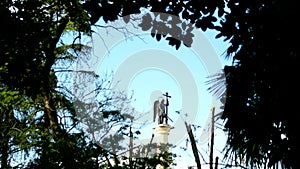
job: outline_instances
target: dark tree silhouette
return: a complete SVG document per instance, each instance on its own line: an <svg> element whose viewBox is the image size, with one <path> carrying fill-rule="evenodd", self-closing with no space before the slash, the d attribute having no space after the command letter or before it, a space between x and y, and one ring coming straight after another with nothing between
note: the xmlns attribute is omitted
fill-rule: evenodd
<svg viewBox="0 0 300 169"><path fill-rule="evenodd" d="M85 49L83 44L76 42L84 36L92 36L92 26L102 19L106 22L115 20L123 16L126 23L130 22L129 14L140 13L140 8L147 8L155 14L150 17L144 17L140 26L143 30L151 30L152 36L158 40L165 38L169 44L178 49L181 45L190 46L192 42L192 27L203 30L212 29L220 31L216 38L224 38L230 45L227 51L227 57L233 57L234 61L233 65L224 67L226 82L226 101L222 118L225 120L225 129L228 135L226 156L238 162L244 162L250 166L259 166L266 165L270 168L280 162L286 168L299 168L296 156L299 140L297 135L298 121L296 115L299 111L296 106L298 99L293 99L299 94L299 87L295 81L298 77L299 49L297 41L299 36L297 5L296 1L264 0L258 1L232 0L228 1L218 0L188 0L184 1L170 0L149 0L122 1L114 0L92 0L80 1L76 0L22 1L5 0L0 2L0 16L2 23L2 32L0 36L0 85L1 111L1 118L11 111L5 103L10 102L15 110L29 118L31 113L42 112L43 118L35 119L41 123L32 123L38 126L39 132L47 130L48 134L41 137L43 148L47 145L55 146L52 139L64 146L55 147L60 153L66 147L71 151L62 155L62 164L67 168L73 168L75 161L74 156L81 156L70 152L79 152L77 147L73 147L62 140L74 142L74 136L67 137L65 129L59 120L59 112L66 108L69 113L73 113L71 104L72 100L68 99L67 94L55 91L58 87L56 76L53 72L53 66L63 60L73 62L77 57L76 53ZM77 32L73 44L63 44L61 40L63 33L68 31ZM2 158L9 158L5 151L10 149L5 146L1 148ZM28 121L20 121L16 123L34 126ZM10 125L5 125L1 134L5 134ZM166 14L173 16L171 21L166 18ZM51 159L55 161L57 154L53 153ZM78 144L82 145L84 141L81 136ZM9 136L2 140L7 145ZM15 132L9 132L15 137ZM23 99L27 101L24 105ZM6 117L0 120L5 121Z"/></svg>

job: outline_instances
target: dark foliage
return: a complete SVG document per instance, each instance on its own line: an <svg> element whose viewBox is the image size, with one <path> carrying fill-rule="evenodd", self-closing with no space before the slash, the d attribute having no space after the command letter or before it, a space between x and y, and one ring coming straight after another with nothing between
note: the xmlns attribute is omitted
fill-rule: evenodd
<svg viewBox="0 0 300 169"><path fill-rule="evenodd" d="M57 82L52 67L64 53L56 48L63 32L67 30L79 31L79 36L74 39L81 38L81 33L91 35L91 25L96 24L99 19L109 22L121 17L125 17L125 23L131 22L127 15L140 12L140 8L147 8L155 14L145 16L144 21L140 26L144 30L151 30L152 36L159 41L164 38L177 49L182 45L191 46L193 35L191 31L194 27L203 31L214 29L220 32L216 38L224 37L231 45L227 51L227 56L234 58L234 64L224 68L226 80L226 101L222 118L225 120L225 129L228 134L227 149L226 154L229 159L245 162L250 166L260 167L264 165L271 167L280 162L286 168L299 168L296 152L297 154L299 140L297 134L298 123L297 114L300 111L296 108L299 89L296 82L298 76L299 50L297 41L299 37L298 12L296 1L264 0L259 1L239 0L207 0L171 1L155 0L147 1L143 0L129 1L108 0L66 1L13 1L5 0L0 2L0 16L2 23L2 32L0 36L0 66L1 116L2 128L1 149L2 157L9 158L7 153L10 137L6 131L12 127L7 121L16 119L15 124L23 125L32 123L18 121L12 110L29 117L30 112L44 112L45 117L40 121L48 136L54 133L52 137L57 144L46 141L56 152L45 149L41 157L46 154L51 155L51 161L61 157L66 166L69 161L65 157L71 157L73 163L68 166L74 165L83 142L70 135L64 140L73 143L69 144L61 140L65 134L58 122L58 113L61 108L54 100L60 93L54 92ZM65 145L70 149L70 154L64 155L59 145ZM69 99L62 99L63 105L70 105ZM83 154L82 159L86 159L93 156ZM74 43L70 48L76 51L78 49ZM165 14L176 16L170 19L166 18ZM26 105L20 104L20 100L27 100ZM12 104L12 108L4 104L10 101ZM32 166L38 166L40 161L36 161ZM53 168L57 167L58 163L53 163ZM72 108L67 106L70 113L72 113ZM80 144L74 147L71 144ZM176 17L181 15L181 20ZM86 149L91 145L86 144ZM16 137L16 133L11 133Z"/></svg>

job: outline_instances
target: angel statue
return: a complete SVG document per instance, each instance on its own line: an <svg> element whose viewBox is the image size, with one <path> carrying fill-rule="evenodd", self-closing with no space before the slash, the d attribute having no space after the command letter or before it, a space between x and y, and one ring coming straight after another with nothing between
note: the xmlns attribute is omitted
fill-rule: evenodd
<svg viewBox="0 0 300 169"><path fill-rule="evenodd" d="M154 110L154 115L153 122L155 122L156 118L157 115L158 117L158 124L163 124L165 116L165 105L164 100L165 99L161 98L160 99L155 101L154 103L153 112Z"/></svg>

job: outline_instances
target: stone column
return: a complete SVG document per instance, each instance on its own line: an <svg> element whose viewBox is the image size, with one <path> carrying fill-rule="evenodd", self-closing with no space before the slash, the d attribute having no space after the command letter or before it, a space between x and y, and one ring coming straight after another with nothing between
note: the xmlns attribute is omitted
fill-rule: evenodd
<svg viewBox="0 0 300 169"><path fill-rule="evenodd" d="M152 128L155 130L155 134L157 142L157 154L162 153L167 151L170 152L170 150L168 146L168 138L170 131L170 130L174 128L167 124L159 124L156 126ZM158 169L164 169L164 167L159 165L155 168Z"/></svg>

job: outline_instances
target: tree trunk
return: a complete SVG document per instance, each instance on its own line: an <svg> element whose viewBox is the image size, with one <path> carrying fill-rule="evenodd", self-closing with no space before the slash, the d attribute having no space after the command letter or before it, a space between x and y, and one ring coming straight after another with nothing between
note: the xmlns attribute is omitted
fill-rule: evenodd
<svg viewBox="0 0 300 169"><path fill-rule="evenodd" d="M1 160L1 168L5 169L8 168L9 168L8 158L9 156L9 140L10 138L8 134L11 127L10 121L14 121L14 117L12 107L10 106L9 108L2 110L2 115L1 122L3 126L2 125L1 131L1 135L2 135L0 140Z"/></svg>
<svg viewBox="0 0 300 169"><path fill-rule="evenodd" d="M62 162L65 169L72 169L76 168L75 165L76 167L74 156L72 150L72 144L68 144L67 139L68 141L68 135L65 130L62 129L59 124L57 111L55 107L55 103L53 101L51 97L50 90L47 90L47 88L44 89L46 89L43 93L44 110L44 114L46 122L50 130L50 133L52 130L53 138L56 142L56 144L61 144L61 140L65 140L66 141L62 143L66 146L59 146L57 147L62 147L58 149Z"/></svg>
<svg viewBox="0 0 300 169"><path fill-rule="evenodd" d="M194 155L197 166L197 169L201 169L201 165L199 156L198 151L194 137L193 133L191 129L191 126L186 123L188 122L185 122L185 125L190 139L193 153Z"/></svg>
<svg viewBox="0 0 300 169"><path fill-rule="evenodd" d="M62 134L62 130L60 126L58 121L57 114L55 107L49 96L45 95L47 96L44 96L45 115L47 120L47 122L54 135L54 137L59 137L63 136Z"/></svg>

